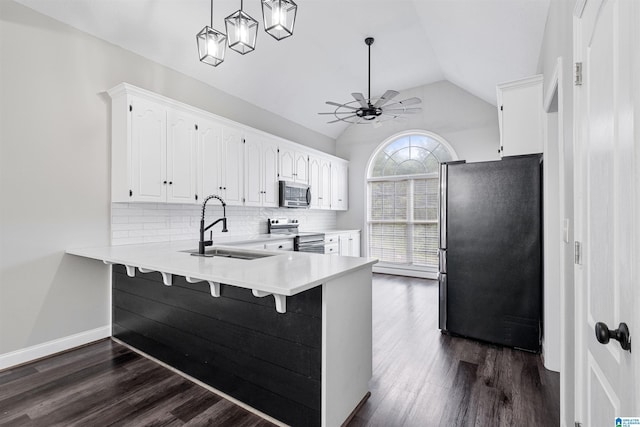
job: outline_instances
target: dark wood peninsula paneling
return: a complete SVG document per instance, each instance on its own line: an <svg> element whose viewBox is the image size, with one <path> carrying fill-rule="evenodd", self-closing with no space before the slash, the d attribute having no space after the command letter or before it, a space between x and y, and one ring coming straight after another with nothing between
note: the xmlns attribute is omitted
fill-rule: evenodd
<svg viewBox="0 0 640 427"><path fill-rule="evenodd" d="M124 342L288 424L311 426L320 425L321 393L322 291L320 286L287 298L287 314L276 313L273 297L255 298L248 289L221 285L221 298L211 297L207 282L189 284L183 277L173 276L173 286L164 286L160 273L137 274L134 278L127 276L124 266L113 265L113 335Z"/></svg>

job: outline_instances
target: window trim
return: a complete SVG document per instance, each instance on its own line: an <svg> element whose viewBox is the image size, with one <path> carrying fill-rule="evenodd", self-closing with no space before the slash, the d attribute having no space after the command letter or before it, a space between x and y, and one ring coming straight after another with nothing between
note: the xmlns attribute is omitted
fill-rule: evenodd
<svg viewBox="0 0 640 427"><path fill-rule="evenodd" d="M394 181L409 180L413 186L412 180L438 177L438 173L433 173L409 175L398 175L386 177L371 177L374 160L387 145L398 139L408 136L423 136L431 138L444 146L449 152L451 156L451 161L457 161L459 158L457 153L450 143L441 136L433 132L416 129L399 132L388 137L381 143L376 148L372 153L367 163L364 182L365 190L364 222L366 231L363 235L363 248L367 257L370 257L369 239L370 227L370 223L397 222L392 220L371 220L370 205L371 207L371 198L370 183L378 181ZM419 277L437 278L437 269L412 265L411 264L403 265L391 263L386 263L381 261L373 266L373 272L389 272L394 271L399 275ZM411 220L407 219L406 224L412 226L415 222L413 219L413 212L410 213ZM435 223L432 219L418 222L421 223ZM436 223L440 222L438 217ZM413 197L410 191L410 197Z"/></svg>

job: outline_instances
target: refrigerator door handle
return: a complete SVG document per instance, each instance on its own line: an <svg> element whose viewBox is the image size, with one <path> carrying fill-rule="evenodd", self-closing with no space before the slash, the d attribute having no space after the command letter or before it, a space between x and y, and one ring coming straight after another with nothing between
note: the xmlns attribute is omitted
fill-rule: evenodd
<svg viewBox="0 0 640 427"><path fill-rule="evenodd" d="M439 244L439 248L443 249L447 249L447 191L448 169L448 165L444 163L440 165L439 188L439 225L440 229Z"/></svg>
<svg viewBox="0 0 640 427"><path fill-rule="evenodd" d="M443 331L447 331L447 274L440 273L438 276L439 288L439 329Z"/></svg>
<svg viewBox="0 0 640 427"><path fill-rule="evenodd" d="M447 272L447 261L446 256L447 258L447 253L446 249L439 249L439 273L443 273L446 274Z"/></svg>

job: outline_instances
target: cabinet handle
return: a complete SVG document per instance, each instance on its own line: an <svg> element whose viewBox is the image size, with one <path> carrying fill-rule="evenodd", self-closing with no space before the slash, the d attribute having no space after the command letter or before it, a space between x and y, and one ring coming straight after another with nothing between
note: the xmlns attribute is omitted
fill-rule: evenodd
<svg viewBox="0 0 640 427"><path fill-rule="evenodd" d="M169 185L172 185L174 183L171 181L169 181Z"/></svg>
<svg viewBox="0 0 640 427"><path fill-rule="evenodd" d="M166 185L167 183L166 179L164 182L163 180L163 184Z"/></svg>
<svg viewBox="0 0 640 427"><path fill-rule="evenodd" d="M220 190L224 189L220 186L219 189Z"/></svg>
<svg viewBox="0 0 640 427"><path fill-rule="evenodd" d="M226 187L223 187L223 190L226 190Z"/></svg>
<svg viewBox="0 0 640 427"><path fill-rule="evenodd" d="M278 248L281 249L283 248L283 245L279 245Z"/></svg>

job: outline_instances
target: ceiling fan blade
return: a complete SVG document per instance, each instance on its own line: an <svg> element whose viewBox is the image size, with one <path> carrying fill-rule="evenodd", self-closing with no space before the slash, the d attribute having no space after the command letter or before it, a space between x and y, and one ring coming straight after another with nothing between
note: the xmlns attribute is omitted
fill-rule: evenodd
<svg viewBox="0 0 640 427"><path fill-rule="evenodd" d="M352 95L356 101L358 101L363 108L368 108L369 106L367 102L362 93L352 93Z"/></svg>
<svg viewBox="0 0 640 427"><path fill-rule="evenodd" d="M399 92L392 90L387 90L377 101L374 105L375 108L380 107L392 99L399 94Z"/></svg>
<svg viewBox="0 0 640 427"><path fill-rule="evenodd" d="M413 98L409 98L392 104L390 104L386 107L393 107L406 106L418 104L422 102L420 98L414 97Z"/></svg>
<svg viewBox="0 0 640 427"><path fill-rule="evenodd" d="M320 112L316 114L322 115L326 115L343 114L352 114L355 112L351 111L337 111L333 112Z"/></svg>
<svg viewBox="0 0 640 427"><path fill-rule="evenodd" d="M405 108L407 109L399 108L383 108L382 110L383 112L392 113L397 113L401 114L406 113L413 114L417 113L422 112L422 108L421 107L418 107L414 108Z"/></svg>
<svg viewBox="0 0 640 427"><path fill-rule="evenodd" d="M339 107L346 108L354 110L356 110L359 108L348 105L337 103L338 102L327 101L326 104Z"/></svg>
<svg viewBox="0 0 640 427"><path fill-rule="evenodd" d="M358 115L354 114L353 115L345 117L335 120L328 122L327 123L327 124L336 123L340 121L344 121L345 119L349 119L357 116Z"/></svg>

